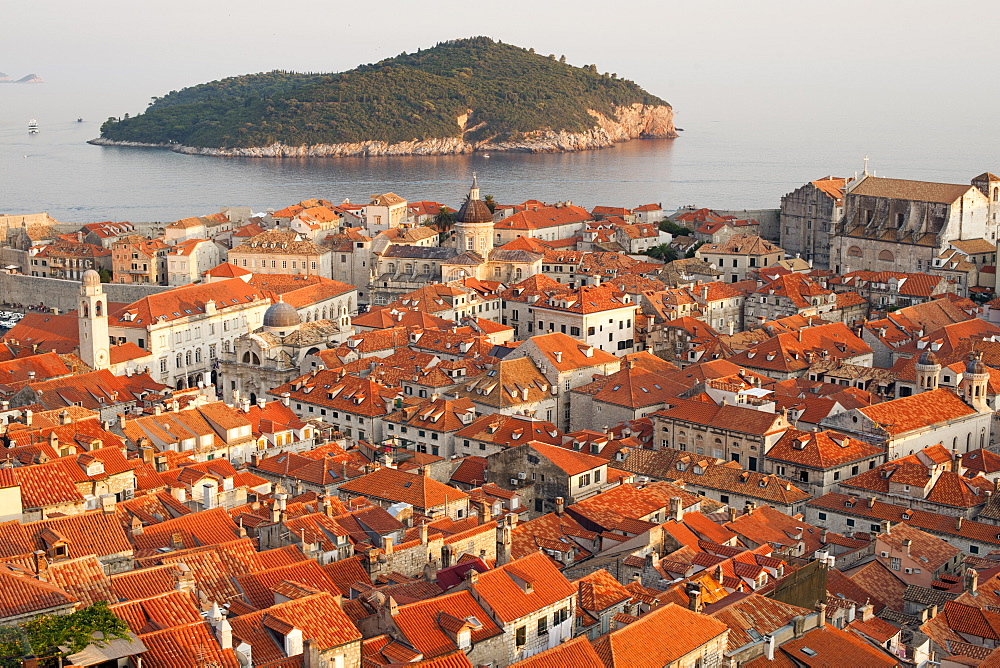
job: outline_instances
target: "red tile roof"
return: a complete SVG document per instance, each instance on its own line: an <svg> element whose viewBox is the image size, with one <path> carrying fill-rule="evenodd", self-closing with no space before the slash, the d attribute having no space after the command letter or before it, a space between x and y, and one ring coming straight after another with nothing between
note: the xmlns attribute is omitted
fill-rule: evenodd
<svg viewBox="0 0 1000 668"><path fill-rule="evenodd" d="M594 647L606 668L660 668L674 662L719 637L728 634L728 627L724 623L701 614L693 612L674 603L654 609L633 623L602 636L593 642ZM657 638L656 643L650 642L650 638Z"/></svg>

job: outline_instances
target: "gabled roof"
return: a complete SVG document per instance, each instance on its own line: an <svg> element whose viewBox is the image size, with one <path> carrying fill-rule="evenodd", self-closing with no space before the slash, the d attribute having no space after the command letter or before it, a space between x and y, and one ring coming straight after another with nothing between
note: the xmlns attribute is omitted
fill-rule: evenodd
<svg viewBox="0 0 1000 668"><path fill-rule="evenodd" d="M976 410L968 405L953 392L943 387L933 390L857 409L856 410L870 419L891 435L896 435L976 414Z"/></svg>
<svg viewBox="0 0 1000 668"><path fill-rule="evenodd" d="M950 204L967 193L974 186L959 184L950 184L886 178L867 175L862 181L851 189L849 194L853 196L867 196L926 202Z"/></svg>
<svg viewBox="0 0 1000 668"><path fill-rule="evenodd" d="M573 596L576 589L559 571L545 554L539 551L515 560L479 575L478 580L472 587L477 597L485 602L505 625L512 623Z"/></svg>
<svg viewBox="0 0 1000 668"><path fill-rule="evenodd" d="M654 609L634 622L600 637L593 642L594 648L607 668L659 668L670 664L721 636L728 634L728 627L720 621L682 607L674 603L670 603L665 606ZM656 642L650 642L650 638L656 638Z"/></svg>
<svg viewBox="0 0 1000 668"><path fill-rule="evenodd" d="M427 475L410 473L390 468L383 468L340 485L339 490L363 496L383 499L391 501L408 503L418 509L426 510L468 498L468 494L456 488L438 482Z"/></svg>
<svg viewBox="0 0 1000 668"><path fill-rule="evenodd" d="M767 458L816 469L825 469L838 467L852 462L874 457L884 453L883 449L872 444L829 430L817 432L801 431L797 429L788 429L767 453Z"/></svg>

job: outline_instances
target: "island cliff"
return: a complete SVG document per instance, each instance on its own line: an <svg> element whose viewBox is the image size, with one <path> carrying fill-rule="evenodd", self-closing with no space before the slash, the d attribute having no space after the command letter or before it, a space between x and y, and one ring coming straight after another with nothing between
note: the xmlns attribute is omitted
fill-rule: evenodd
<svg viewBox="0 0 1000 668"><path fill-rule="evenodd" d="M405 54L337 75L273 72L232 78L184 89L154 100L143 115L107 120L95 145L166 147L181 153L218 156L279 157L438 155L489 151L558 152L594 149L642 137L676 137L671 105L612 73L598 74L594 64L578 68L527 50L481 37L444 43L414 54Z"/></svg>

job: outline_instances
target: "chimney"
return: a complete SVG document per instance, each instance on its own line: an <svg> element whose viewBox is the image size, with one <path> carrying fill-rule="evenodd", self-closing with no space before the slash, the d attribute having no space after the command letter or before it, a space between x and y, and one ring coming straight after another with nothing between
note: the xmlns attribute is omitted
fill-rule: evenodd
<svg viewBox="0 0 1000 668"><path fill-rule="evenodd" d="M821 602L816 606L817 612L817 628L824 628L826 624L826 609L827 607L825 603Z"/></svg>
<svg viewBox="0 0 1000 668"><path fill-rule="evenodd" d="M303 668L322 668L327 662L321 662L317 641L311 638L306 638L303 644L303 657L302 664Z"/></svg>
<svg viewBox="0 0 1000 668"><path fill-rule="evenodd" d="M906 538L901 543L902 547L907 557L911 556L910 555L910 549L912 545L911 539Z"/></svg>
<svg viewBox="0 0 1000 668"><path fill-rule="evenodd" d="M557 363L561 363L562 359L563 352L561 351L554 351L554 355Z"/></svg>
<svg viewBox="0 0 1000 668"><path fill-rule="evenodd" d="M564 512L564 497L556 497L555 502L555 512L557 516L562 516Z"/></svg>
<svg viewBox="0 0 1000 668"><path fill-rule="evenodd" d="M775 638L771 635L767 635L764 637L765 649L765 654L768 661L774 661L775 642Z"/></svg>
<svg viewBox="0 0 1000 668"><path fill-rule="evenodd" d="M792 620L794 637L797 638L802 636L805 632L805 617L802 615L796 615Z"/></svg>
<svg viewBox="0 0 1000 668"><path fill-rule="evenodd" d="M956 520L956 530L961 532L963 523L963 519L960 515Z"/></svg>
<svg viewBox="0 0 1000 668"><path fill-rule="evenodd" d="M428 478L431 477L430 466L428 465L424 465L426 466L422 466L420 470L422 475L423 476Z"/></svg>
<svg viewBox="0 0 1000 668"><path fill-rule="evenodd" d="M391 555L393 552L393 538L390 536L382 536L382 548L383 552L387 555Z"/></svg>
<svg viewBox="0 0 1000 668"><path fill-rule="evenodd" d="M965 572L964 590L969 593L975 595L978 589L978 571L972 568L968 568Z"/></svg>
<svg viewBox="0 0 1000 668"><path fill-rule="evenodd" d="M26 409L24 412L24 418L26 426L31 426L33 419L33 411L30 409ZM997 483L1000 484L1000 482Z"/></svg>
<svg viewBox="0 0 1000 668"><path fill-rule="evenodd" d="M281 401L283 405L288 406L290 405L290 394L289 392L285 392L281 394Z"/></svg>
<svg viewBox="0 0 1000 668"><path fill-rule="evenodd" d="M420 541L422 545L426 545L428 541L428 526L425 522L420 525L419 529L420 535Z"/></svg>
<svg viewBox="0 0 1000 668"><path fill-rule="evenodd" d="M738 516L738 512L735 508L731 506L727 508L729 520L729 522L735 522Z"/></svg>
<svg viewBox="0 0 1000 668"><path fill-rule="evenodd" d="M267 401L263 398L258 398L257 402L257 406L258 408L263 410Z"/></svg>
<svg viewBox="0 0 1000 668"><path fill-rule="evenodd" d="M245 413L249 411L251 403L249 398L244 398L241 402L241 410Z"/></svg>
<svg viewBox="0 0 1000 668"><path fill-rule="evenodd" d="M688 584L686 593L688 597L688 607L692 612L700 613L703 608L703 596L701 583L693 582Z"/></svg>
<svg viewBox="0 0 1000 668"><path fill-rule="evenodd" d="M680 497L672 497L669 499L670 507L670 519L671 519L677 522L682 522L683 516L682 501Z"/></svg>
<svg viewBox="0 0 1000 668"><path fill-rule="evenodd" d="M861 621L865 622L868 621L874 617L874 608L870 601L871 600L866 600L865 605L861 607L860 611L861 615Z"/></svg>

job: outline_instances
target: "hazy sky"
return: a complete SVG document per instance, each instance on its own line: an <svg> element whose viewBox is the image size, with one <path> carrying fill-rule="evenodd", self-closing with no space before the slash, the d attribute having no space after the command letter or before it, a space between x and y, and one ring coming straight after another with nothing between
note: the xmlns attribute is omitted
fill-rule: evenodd
<svg viewBox="0 0 1000 668"><path fill-rule="evenodd" d="M991 64L997 60L996 19L989 3L916 1L811 3L726 1L673 3L657 1L616 2L523 0L497 2L428 0L422 2L387 0L371 2L174 0L168 3L108 0L5 2L0 17L4 37L0 51L0 71L17 78L33 71L54 84L86 84L119 113L141 111L152 95L225 76L272 69L339 71L453 38L483 34L544 53L564 54L575 66L595 62L601 71L617 72L673 103L682 122L685 115L720 107L753 109L751 113L771 113L785 107L825 109L850 96L849 113L865 113L865 104L889 105L895 112L938 115L954 108L995 104Z"/></svg>

